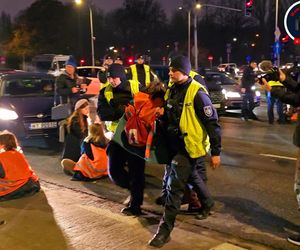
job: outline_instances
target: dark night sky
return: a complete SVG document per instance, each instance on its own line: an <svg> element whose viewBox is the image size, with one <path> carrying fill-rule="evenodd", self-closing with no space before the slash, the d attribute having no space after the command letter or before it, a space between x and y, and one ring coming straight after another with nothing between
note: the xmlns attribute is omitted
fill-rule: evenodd
<svg viewBox="0 0 300 250"><path fill-rule="evenodd" d="M1 4L0 3L1 8L0 11L3 11L9 14L13 17L21 10L22 10L30 6L30 4L34 2L36 0L0 0ZM123 0L91 0L90 2L94 3L94 4L105 11L108 11L122 6ZM173 10L177 9L181 4L183 0L158 0L161 4L165 11L167 15L171 14ZM72 0L60 0L63 2L72 2Z"/></svg>

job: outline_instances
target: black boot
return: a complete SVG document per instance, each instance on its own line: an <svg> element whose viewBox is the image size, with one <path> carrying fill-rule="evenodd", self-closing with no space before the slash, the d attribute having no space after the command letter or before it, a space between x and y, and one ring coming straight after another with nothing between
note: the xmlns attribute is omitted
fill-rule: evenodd
<svg viewBox="0 0 300 250"><path fill-rule="evenodd" d="M196 219L201 220L206 219L210 214L211 216L211 209L213 208L214 204L214 203L212 200L211 202L205 205L203 203L203 206L199 209L199 213L196 215Z"/></svg>
<svg viewBox="0 0 300 250"><path fill-rule="evenodd" d="M170 238L169 234L159 232L157 233L153 236L153 238L147 243L151 246L157 248L161 248L163 246L168 242L169 242L171 238Z"/></svg>
<svg viewBox="0 0 300 250"><path fill-rule="evenodd" d="M138 216L145 215L145 213L143 213L140 207L133 207L129 206L124 208L121 210L121 214L122 213L128 216Z"/></svg>

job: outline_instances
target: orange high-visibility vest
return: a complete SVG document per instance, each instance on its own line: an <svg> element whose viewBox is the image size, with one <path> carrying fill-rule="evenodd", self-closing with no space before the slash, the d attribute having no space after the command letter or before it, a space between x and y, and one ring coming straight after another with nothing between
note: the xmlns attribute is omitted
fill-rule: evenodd
<svg viewBox="0 0 300 250"><path fill-rule="evenodd" d="M81 155L80 159L79 159L74 168L74 170L80 171L84 176L93 179L100 178L100 177L108 175L108 161L106 153L106 148L97 147L91 143L90 143L92 151L93 157L94 155L94 160L91 160L85 153Z"/></svg>
<svg viewBox="0 0 300 250"><path fill-rule="evenodd" d="M0 178L0 196L3 196L12 192L18 189L27 183L31 179L34 181L38 181L38 178L31 168L24 155L20 152L13 150L0 153L0 161L5 174L4 178Z"/></svg>

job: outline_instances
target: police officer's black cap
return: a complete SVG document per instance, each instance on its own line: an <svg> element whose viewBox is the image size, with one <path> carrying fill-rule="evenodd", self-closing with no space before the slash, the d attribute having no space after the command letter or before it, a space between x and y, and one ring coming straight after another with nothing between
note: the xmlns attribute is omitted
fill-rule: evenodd
<svg viewBox="0 0 300 250"><path fill-rule="evenodd" d="M123 57L120 55L118 55L115 60L119 60L123 61Z"/></svg>
<svg viewBox="0 0 300 250"><path fill-rule="evenodd" d="M144 59L144 55L142 54L137 54L137 59Z"/></svg>
<svg viewBox="0 0 300 250"><path fill-rule="evenodd" d="M108 59L112 59L114 58L110 55L105 55L105 57L103 58Z"/></svg>
<svg viewBox="0 0 300 250"><path fill-rule="evenodd" d="M118 77L122 79L125 79L126 78L125 69L123 65L114 63L110 65L107 72L107 77L111 77L114 78Z"/></svg>
<svg viewBox="0 0 300 250"><path fill-rule="evenodd" d="M185 74L185 75L189 75L189 74L191 70L191 64L189 58L185 56L181 55L179 56L173 57L170 62L169 67L171 67Z"/></svg>

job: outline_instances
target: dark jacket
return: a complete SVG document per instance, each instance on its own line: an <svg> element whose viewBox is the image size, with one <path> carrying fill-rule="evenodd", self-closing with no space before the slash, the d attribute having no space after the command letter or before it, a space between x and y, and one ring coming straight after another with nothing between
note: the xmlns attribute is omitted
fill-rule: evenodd
<svg viewBox="0 0 300 250"><path fill-rule="evenodd" d="M277 98L284 103L290 104L296 107L300 105L300 84L291 77L287 76L285 81L281 83L286 87L272 87L271 92L272 96L276 97ZM298 147L300 148L300 113L298 110L298 114L297 125L296 125L293 137L293 144Z"/></svg>
<svg viewBox="0 0 300 250"><path fill-rule="evenodd" d="M121 118L124 113L126 105L131 102L133 98L132 95L129 80L128 82L126 79L122 80L121 84L115 88L112 88L113 92L113 98L108 102L104 94L106 88L102 89L100 92L98 99L98 105L97 112L102 122L103 121L115 121Z"/></svg>
<svg viewBox="0 0 300 250"><path fill-rule="evenodd" d="M79 93L72 93L72 88L77 86L77 78L76 76L73 80L66 72L64 72L56 78L56 88L58 96L60 96L62 97L62 101L63 103L67 103L68 101L68 97L74 104L79 97Z"/></svg>
<svg viewBox="0 0 300 250"><path fill-rule="evenodd" d="M65 158L70 159L76 162L78 161L81 155L81 144L84 139L88 134L88 129L86 129L83 133L81 130L79 124L78 117L75 116L72 120L71 123L70 129L67 133L65 141L63 153L62 158L65 159ZM87 118L88 117L84 118L87 119Z"/></svg>
<svg viewBox="0 0 300 250"><path fill-rule="evenodd" d="M179 151L185 151L184 136L180 133L179 124L183 107L184 99L188 88L192 80L190 77L187 82L181 85L175 84L171 87L170 91L170 95L168 100L165 106L165 114L163 118L164 123L168 138L168 146L169 144L171 149L175 154ZM194 98L194 102L195 112L198 118L203 125L210 139L211 149L211 155L220 155L221 149L221 131L220 126L218 122L218 116L216 111L212 104L210 99L208 95L201 90L199 90ZM171 105L173 107L170 109Z"/></svg>
<svg viewBox="0 0 300 250"><path fill-rule="evenodd" d="M245 88L247 93L252 91L251 88L255 83L255 73L251 66L249 66L245 68L242 79L241 80L241 88Z"/></svg>

